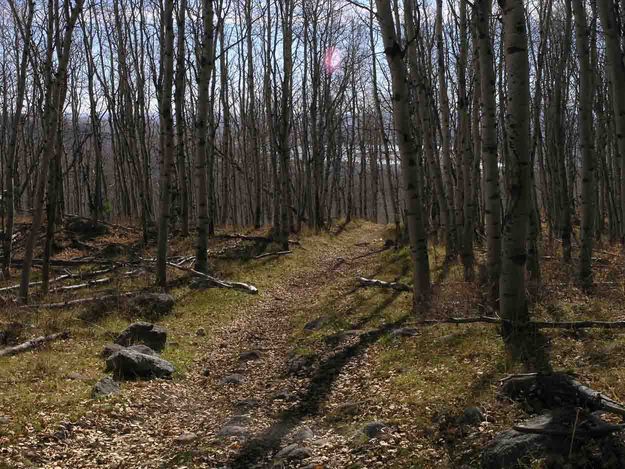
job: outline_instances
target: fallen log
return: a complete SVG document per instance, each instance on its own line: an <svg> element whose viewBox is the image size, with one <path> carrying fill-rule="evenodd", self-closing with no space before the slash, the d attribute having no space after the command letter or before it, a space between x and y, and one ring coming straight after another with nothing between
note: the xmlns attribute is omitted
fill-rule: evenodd
<svg viewBox="0 0 625 469"><path fill-rule="evenodd" d="M43 303L35 304L20 305L21 308L27 308L40 309L44 308L49 309L56 309L91 303L101 301L105 302L105 301L133 296L143 292L137 291L129 292L92 297L75 299L52 303L42 304Z"/></svg>
<svg viewBox="0 0 625 469"><path fill-rule="evenodd" d="M531 321L524 324L529 327L533 327L539 329L569 329L574 330L591 328L610 329L625 329L625 321L606 321L584 320L582 321ZM477 317L453 317L442 319L432 319L419 321L422 324L428 325L443 324L472 324L477 323L500 324L512 324L512 322L507 320L488 316L479 316Z"/></svg>
<svg viewBox="0 0 625 469"><path fill-rule="evenodd" d="M109 227L124 230L128 232L134 232L136 233L141 232L141 229L134 227L120 225L108 222L101 220L96 220L96 222ZM75 218L88 221L92 221L94 219L74 214L66 214L66 218Z"/></svg>
<svg viewBox="0 0 625 469"><path fill-rule="evenodd" d="M255 236L251 235L235 234L220 234L212 236L215 239L240 239L246 241L252 241L257 242L270 243L274 241L273 237ZM289 239L288 241L290 244L294 244L298 245L301 243L297 240L293 240Z"/></svg>
<svg viewBox="0 0 625 469"><path fill-rule="evenodd" d="M411 287L403 283L397 282L388 282L376 279L372 279L361 277L357 277L361 287L373 287L393 289L397 291L411 291Z"/></svg>
<svg viewBox="0 0 625 469"><path fill-rule="evenodd" d="M49 265L52 266L63 267L80 266L92 264L107 265L113 264L113 262L109 260L98 260L92 257L86 257L88 258L76 259L49 259ZM23 265L24 261L23 259L12 259L11 262L12 265L19 267ZM33 259L32 264L35 265L42 265L44 261L41 259Z"/></svg>
<svg viewBox="0 0 625 469"><path fill-rule="evenodd" d="M252 285L240 282L228 281L219 279L191 268L182 266L171 262L167 262L167 266L168 265L177 269L188 272L194 275L205 279L211 282L216 286L221 288L225 288L234 289L246 292L252 294L258 294L258 289Z"/></svg>
<svg viewBox="0 0 625 469"><path fill-rule="evenodd" d="M53 279L51 279L49 283L55 283L72 277L72 274L65 274L60 276ZM18 284L9 286L1 288L0 287L0 292L10 291L14 290L18 290L20 286L21 285ZM42 284L42 281L41 281L30 282L29 287L37 286Z"/></svg>
<svg viewBox="0 0 625 469"><path fill-rule="evenodd" d="M259 255L254 257L256 260L274 256L281 256L291 254L292 252L291 250L287 250L285 251L281 251L265 253Z"/></svg>
<svg viewBox="0 0 625 469"><path fill-rule="evenodd" d="M256 236L237 234L221 234L217 235L214 235L213 238L218 239L239 239L248 241L263 242L269 243L274 240L270 237Z"/></svg>
<svg viewBox="0 0 625 469"><path fill-rule="evenodd" d="M113 279L110 277L104 277L104 278L92 280L79 284L71 285L56 287L50 290L50 292L65 291L71 291L89 287L110 283Z"/></svg>
<svg viewBox="0 0 625 469"><path fill-rule="evenodd" d="M0 357L5 356L12 356L37 348L46 343L57 340L66 339L69 337L69 331L58 333L46 336L42 336L23 343L16 346L5 348L0 350Z"/></svg>

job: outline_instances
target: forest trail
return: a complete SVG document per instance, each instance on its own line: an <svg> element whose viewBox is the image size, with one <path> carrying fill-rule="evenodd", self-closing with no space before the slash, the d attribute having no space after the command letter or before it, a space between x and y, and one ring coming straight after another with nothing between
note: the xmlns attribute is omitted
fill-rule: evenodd
<svg viewBox="0 0 625 469"><path fill-rule="evenodd" d="M365 274L371 257L384 250L384 226L367 224L346 229L318 247L304 241L295 249L303 262L302 267L265 289L229 322L216 331L207 331L214 338L208 345L199 347L193 365L183 377L169 381L136 382L118 399L91 411L47 438L34 434L9 449L9 454L27 456L39 467L270 467L275 464L317 467L344 467L350 457L346 440L318 420L323 407L337 381L348 383L355 363L368 345L378 339L390 326L368 331L354 330L336 337L325 350L312 350L303 354L293 353L293 337L303 330L295 319L300 311L316 301L330 287L342 296L354 289L354 277ZM299 442L283 451L293 440L293 432L299 433ZM176 307L184 315L184 302ZM280 258L266 261L275 263L279 266ZM286 456L275 459L280 450Z"/></svg>

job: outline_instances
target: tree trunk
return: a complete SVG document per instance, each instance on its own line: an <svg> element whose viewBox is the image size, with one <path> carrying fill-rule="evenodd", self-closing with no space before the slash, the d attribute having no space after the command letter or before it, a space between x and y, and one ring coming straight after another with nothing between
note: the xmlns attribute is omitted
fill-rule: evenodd
<svg viewBox="0 0 625 469"><path fill-rule="evenodd" d="M195 126L195 173L198 195L198 217L197 228L196 261L195 269L200 272L208 273L208 255L207 257L209 222L208 189L208 150L207 145L209 102L209 86L213 64L212 58L213 50L213 15L212 0L202 0L202 32L199 36L201 40L199 45L197 86L198 86L197 108Z"/></svg>
<svg viewBox="0 0 625 469"><path fill-rule="evenodd" d="M484 170L485 192L485 219L487 243L487 282L488 296L492 306L496 306L499 298L499 278L501 267L501 199L499 183L499 174L497 144L497 124L495 90L495 74L493 66L493 50L490 35L489 20L492 9L491 0L477 0L476 7L479 49L481 102L482 111L481 122L481 157Z"/></svg>
<svg viewBox="0 0 625 469"><path fill-rule="evenodd" d="M52 42L53 26L49 24L48 43L49 52L46 65L46 97L43 121L45 132L41 147L42 151L39 163L39 170L37 176L33 218L30 231L26 242L18 300L22 303L27 303L29 290L30 278L35 242L42 224L45 192L49 167L57 148L54 143L57 137L57 127L63 106L62 99L65 93L62 93L63 83L66 79L70 53L73 31L84 0L77 0L69 15L60 45L61 49L58 55L58 63L56 73L52 72L52 65L53 57L51 52ZM52 5L48 4L49 10L48 14L51 19L54 15Z"/></svg>
<svg viewBox="0 0 625 469"><path fill-rule="evenodd" d="M625 202L625 166L623 162L625 155L625 67L622 60L623 51L621 47L619 35L615 21L617 16L613 0L597 0L599 15L604 30L608 75L612 91L614 125L616 130L615 175L615 180L620 192L617 202L621 224L621 238L625 238ZM620 179L620 186L617 184Z"/></svg>
<svg viewBox="0 0 625 469"><path fill-rule="evenodd" d="M406 69L403 60L403 52L396 31L391 9L388 0L376 0L379 22L383 38L384 50L391 71L393 116L401 159L406 208L407 227L409 232L411 253L413 260L413 289L414 295L413 302L415 313L419 304L427 304L430 298L431 291L429 264L426 233L424 228L423 209L420 195L419 178L419 156L410 118L410 107Z"/></svg>
<svg viewBox="0 0 625 469"><path fill-rule="evenodd" d="M171 194L171 178L175 170L174 151L174 135L172 105L174 54L173 56L174 40L173 16L174 0L165 0L161 18L163 34L161 49L162 77L159 100L160 122L160 142L161 150L160 173L160 205L158 225L157 262L157 284L164 289L167 284L167 260Z"/></svg>
<svg viewBox="0 0 625 469"><path fill-rule="evenodd" d="M504 329L504 336L509 343L516 344L521 337L520 332L529 320L529 315L525 287L526 242L530 204L529 141L529 74L528 51L524 4L522 0L502 0L503 20L503 45L505 53L507 88L506 113L508 118L506 136L508 150L510 154L508 171L510 180L507 186L507 204L503 230L503 251L500 287L500 309L502 318L511 321L512 327Z"/></svg>
<svg viewBox="0 0 625 469"><path fill-rule="evenodd" d="M591 83L593 73L590 62L589 43L590 32L587 23L586 14L582 0L571 0L575 19L576 47L580 73L579 88L579 115L580 149L582 157L582 212L581 235L581 247L579 259L579 279L583 288L590 289L593 283L591 260L593 243L596 200L595 195L595 154L592 117L593 90Z"/></svg>

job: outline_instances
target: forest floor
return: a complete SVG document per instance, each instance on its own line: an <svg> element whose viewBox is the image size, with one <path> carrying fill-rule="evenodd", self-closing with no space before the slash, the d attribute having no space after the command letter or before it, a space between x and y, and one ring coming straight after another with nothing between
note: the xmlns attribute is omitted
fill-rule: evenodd
<svg viewBox="0 0 625 469"><path fill-rule="evenodd" d="M29 325L23 338L69 329L71 338L22 355L0 360L0 467L100 467L117 468L264 467L354 468L361 467L478 467L481 448L498 432L508 428L524 414L516 404L496 398L499 379L522 368L509 362L496 328L491 325L455 325L419 326L410 311L410 293L358 287L357 276L409 282L409 250L385 245L389 227L357 221L322 234L302 234L290 255L260 259L217 260L213 267L220 277L247 282L259 287L257 296L224 289L191 290L184 281L174 283L171 292L176 299L175 311L158 322L168 330L168 345L162 356L177 367L173 380L123 382L121 395L95 400L90 398L91 387L103 374L103 362L99 354L105 344L135 318L122 307L93 317L78 307L49 311L7 307L0 315L0 325L18 322ZM562 269L554 255L545 257L543 287L532 308L537 319L623 319L623 262L618 247L600 249L596 263L598 291L589 297L571 284L575 272ZM580 380L618 400L625 401L625 342L617 332L550 332L545 349L555 369L575 370ZM479 314L482 298L476 286L462 281L462 266L445 264L439 247L430 251L435 291L430 317L471 316ZM152 274L116 280L118 290L146 288L154 281ZM478 424L464 421L464 410L478 406L487 418ZM171 244L172 255L192 252L191 240L178 240ZM130 246L137 239L121 235L114 239L99 238L97 242ZM233 247L232 240L210 245L216 253ZM69 246L58 255L68 257L79 254ZM90 297L106 290L96 287L81 294ZM45 302L64 299L60 293L47 296ZM234 375L239 384L224 384L224 378ZM225 426L238 435L223 436ZM255 352L246 361L240 358L244 352Z"/></svg>

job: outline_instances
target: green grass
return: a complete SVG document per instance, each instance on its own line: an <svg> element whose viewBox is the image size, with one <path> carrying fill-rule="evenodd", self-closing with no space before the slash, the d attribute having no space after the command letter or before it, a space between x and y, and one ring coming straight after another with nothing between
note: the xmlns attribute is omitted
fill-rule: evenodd
<svg viewBox="0 0 625 469"><path fill-rule="evenodd" d="M407 431L412 446L398 450L396 467L426 467L435 453L454 457L443 443L435 418L460 415L465 407L480 406L496 419L493 430L509 428L523 413L496 398L497 381L509 373L524 371L520 365L510 361L496 327L489 325L439 325L420 328L417 337L395 337L388 331L367 347L369 368L364 371L368 384L377 384L379 392L366 393L366 401ZM355 289L355 274L391 281L411 283L409 250L405 247L398 250L390 249L349 264L356 243L367 237L372 251L378 248L389 233L366 222L353 222L340 235L303 233L300 246L289 256L259 260L219 261L214 264L217 276L255 284L263 295L268 289L317 270L320 258L328 253L349 260L344 272L330 270L331 279L309 279L324 286L311 297L303 298L292 314L291 352L304 356L318 355L335 347L337 335L352 328L370 332L394 324L412 325L418 320L411 313L411 294L374 289ZM112 312L92 324L79 319L79 309L65 311L13 312L5 317L32 324L32 336L70 328L73 340L52 344L48 349L0 360L0 414L11 416L11 424L0 427L0 436L12 437L50 427L62 420L73 420L94 406L108 406L116 400L93 402L89 397L92 384L103 375L103 361L97 356L104 345L133 319L124 312ZM219 289L194 292L183 286L172 291L177 301L173 313L159 321L169 330L169 345L163 354L177 369L174 379L182 380L214 339L212 332L254 307L260 297ZM617 399L625 402L625 334L609 331L588 331L575 334L561 331L548 331L550 356L553 369L578 371L583 381ZM625 296L622 287L603 287L590 297L569 284L573 276L555 259L543 263L543 281L547 287L530 307L535 318L565 320L594 319L619 320ZM462 266L458 263L443 267L444 248L435 245L429 252L435 289L430 317L480 315L481 292L475 284L464 284ZM329 415L327 421L349 435L361 424L348 415ZM618 253L611 264L597 273L597 280L621 278L622 255ZM151 278L125 280L124 289L135 289L149 285ZM302 330L307 322L320 317L325 318L319 329L310 332ZM66 379L74 371L86 376L86 381ZM403 410L396 413L386 407L391 401ZM187 241L178 247L181 251L193 249ZM204 327L207 336L197 337L196 330ZM371 240L373 229L379 239ZM180 453L181 462L188 456Z"/></svg>
<svg viewBox="0 0 625 469"><path fill-rule="evenodd" d="M24 334L25 338L66 330L70 330L71 340L53 343L42 349L8 358L0 358L0 415L10 417L9 425L0 425L0 437L14 438L35 431L52 428L63 420L74 420L95 406L108 406L107 402L90 400L91 387L103 374L104 364L99 355L103 347L131 322L142 318L132 316L128 311L114 309L98 318L87 320L81 319L84 308L76 307L71 309L41 310L34 311L17 309L2 313L0 320L8 322L17 320L29 326ZM181 286L171 292L176 299L174 311L159 321L168 331L168 346L161 356L173 363L177 369L173 379L182 379L201 356L202 349L213 341L212 331L230 322L241 312L253 308L259 297L231 290L215 289L196 291ZM220 261L214 266L219 277L242 281L256 285L262 293L272 286L284 282L295 275L312 271L323 249L340 243L353 244L354 240L350 235L360 236L359 223L353 223L338 240L328 233L317 234L307 233L292 255L262 260L232 261ZM151 286L154 277L149 275L136 278L126 278L114 285L126 292ZM192 243L182 239L172 250L178 253L192 252ZM63 296L54 293L39 299L34 288L34 302L48 302L61 301ZM110 286L81 291L80 296L95 296L106 291ZM79 373L85 380L67 379L70 373ZM195 335L198 328L204 328L206 335L202 337ZM313 353L302 348L301 353Z"/></svg>

